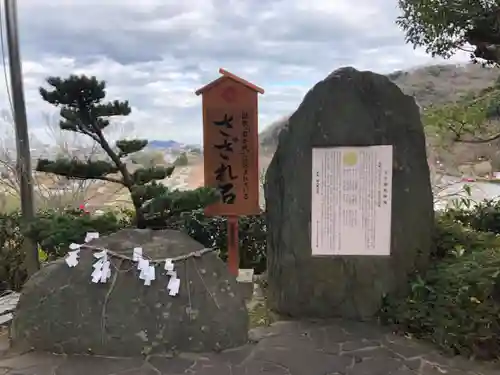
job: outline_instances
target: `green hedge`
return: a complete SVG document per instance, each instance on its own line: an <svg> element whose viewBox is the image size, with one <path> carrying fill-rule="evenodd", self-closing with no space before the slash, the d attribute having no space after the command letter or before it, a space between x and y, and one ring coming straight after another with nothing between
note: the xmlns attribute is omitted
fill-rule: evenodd
<svg viewBox="0 0 500 375"><path fill-rule="evenodd" d="M449 353L490 360L500 358L500 238L498 234L499 223L493 219L499 216L500 205L490 202L486 202L469 211L451 210L438 215L436 222L435 245L431 267L423 274L414 276L411 282L409 295L402 299L388 298L380 315L385 323L393 324L402 332L433 342Z"/></svg>
<svg viewBox="0 0 500 375"><path fill-rule="evenodd" d="M20 213L4 214L0 215L0 292L5 289L20 290L26 278L26 272L23 265L24 257L21 249L23 236L27 235L34 239L43 251L42 255L49 260L53 260L65 255L70 244L82 242L87 232L97 231L102 235L109 234L132 225L132 212L122 212L118 213L108 212L98 216L86 214L80 210L68 210L63 213L49 210L38 212L36 221L27 227L21 228ZM227 238L226 219L219 217L205 217L203 212L194 212L184 216L176 221L165 224L168 228L182 229L205 246L217 248L223 261L227 256ZM266 230L264 216L243 217L240 220L240 268L254 268L256 273L264 272L266 265L266 240L265 236Z"/></svg>

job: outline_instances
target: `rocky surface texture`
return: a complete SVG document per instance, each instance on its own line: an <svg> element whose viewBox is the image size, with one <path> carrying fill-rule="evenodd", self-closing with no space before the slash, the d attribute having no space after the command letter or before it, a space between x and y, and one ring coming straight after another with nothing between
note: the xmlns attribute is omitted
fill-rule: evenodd
<svg viewBox="0 0 500 375"><path fill-rule="evenodd" d="M431 246L434 221L433 199L426 156L425 139L418 108L413 98L402 93L400 89L386 77L370 72L361 72L351 68L343 68L334 72L310 90L297 110L291 117L287 128L281 133L277 150L267 171L265 189L266 205L268 224L268 278L271 308L285 316L322 318L342 317L358 319L368 319L380 309L384 294L402 292L401 288L406 288L408 275L419 267L426 264ZM312 147L367 146L393 144L392 228L390 257L325 257L315 258L311 256L310 224L311 216Z"/></svg>
<svg viewBox="0 0 500 375"><path fill-rule="evenodd" d="M76 375L84 374L101 375L251 375L419 375L496 375L500 373L500 365L485 365L459 358L444 357L431 348L408 339L393 335L367 323L354 323L343 321L332 321L327 323L303 322L279 322L268 328L261 328L251 331L251 336L254 342L241 347L216 353L204 354L153 355L143 358L125 358L94 356L67 356L35 353L19 354L11 353L0 360L0 375Z"/></svg>
<svg viewBox="0 0 500 375"><path fill-rule="evenodd" d="M247 342L248 328L248 317L244 299L239 290L235 278L230 275L225 264L213 252L177 262L175 268L181 281L180 292L176 297L169 296L167 285L169 280L162 263L156 267L156 278L148 287L138 277L137 264L130 260L111 257L112 275L108 282L95 284L91 282L92 265L95 261L91 250L81 249L79 265L70 269L63 259L52 263L43 268L28 281L22 291L12 325L12 345L20 350L33 349L61 353L83 354L87 353L118 356L135 356L168 353L175 351L202 352L217 351L242 345ZM144 256L161 261L201 250L203 246L181 232L169 230L159 231L127 229L89 243L93 246L101 247L132 258L133 247L142 247Z"/></svg>

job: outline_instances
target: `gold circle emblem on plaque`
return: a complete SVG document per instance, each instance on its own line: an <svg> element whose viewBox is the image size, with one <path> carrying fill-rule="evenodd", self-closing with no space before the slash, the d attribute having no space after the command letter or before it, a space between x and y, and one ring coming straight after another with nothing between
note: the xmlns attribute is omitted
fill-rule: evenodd
<svg viewBox="0 0 500 375"><path fill-rule="evenodd" d="M356 151L347 151L343 153L343 165L346 166L351 167L356 165L358 161L358 155Z"/></svg>

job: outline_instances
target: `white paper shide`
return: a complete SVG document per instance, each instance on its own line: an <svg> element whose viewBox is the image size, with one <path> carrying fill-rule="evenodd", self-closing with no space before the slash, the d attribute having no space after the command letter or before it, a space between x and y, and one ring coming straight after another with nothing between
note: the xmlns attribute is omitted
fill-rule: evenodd
<svg viewBox="0 0 500 375"><path fill-rule="evenodd" d="M79 259L81 248L86 249L94 252L93 256L96 260L93 265L93 269L90 276L93 283L106 283L112 275L110 258L114 253L105 249L99 249L85 244L99 237L99 233L95 232L87 233L83 244L72 243L69 247L70 250L66 256L65 261L70 268L76 267L79 263ZM156 280L156 266L160 263L157 261L151 261L144 256L142 247L135 247L132 252L132 261L137 263L138 278L143 281L145 286L150 286L152 281ZM181 282L175 270L173 259L166 259L164 262L164 269L169 279L167 287L170 296L176 296L179 292Z"/></svg>
<svg viewBox="0 0 500 375"><path fill-rule="evenodd" d="M111 272L110 261L108 260L108 256L107 251L103 250L93 255L97 260L93 265L93 271L91 275L92 281L94 283L106 283L111 276Z"/></svg>
<svg viewBox="0 0 500 375"><path fill-rule="evenodd" d="M312 154L312 185L311 242L312 256L358 255L369 256L390 256L392 182L393 146L386 146L352 147L314 148Z"/></svg>

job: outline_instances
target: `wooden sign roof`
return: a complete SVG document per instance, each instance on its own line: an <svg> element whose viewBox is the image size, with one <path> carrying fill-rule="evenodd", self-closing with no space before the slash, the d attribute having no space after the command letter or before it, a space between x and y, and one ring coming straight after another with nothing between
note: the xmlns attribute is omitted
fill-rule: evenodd
<svg viewBox="0 0 500 375"><path fill-rule="evenodd" d="M225 70L220 67L219 72L222 76L211 82L199 89L194 94L199 95L209 90L221 82L226 79L230 79L245 86L254 91L261 94L264 94L264 89L261 88Z"/></svg>

